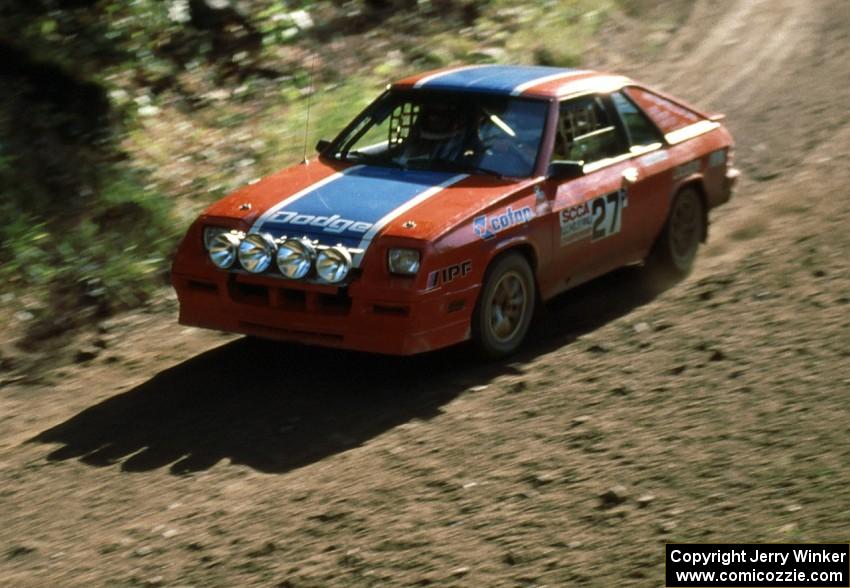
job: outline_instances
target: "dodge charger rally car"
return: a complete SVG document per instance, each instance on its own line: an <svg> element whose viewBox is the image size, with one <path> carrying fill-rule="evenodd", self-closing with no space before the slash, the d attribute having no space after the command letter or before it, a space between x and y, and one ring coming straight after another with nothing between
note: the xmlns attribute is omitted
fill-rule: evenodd
<svg viewBox="0 0 850 588"><path fill-rule="evenodd" d="M210 206L190 227L173 262L172 280L180 301L180 323L268 338L390 354L414 354L471 339L490 357L512 353L526 336L536 303L618 267L648 260L677 274L687 273L707 232L709 210L729 200L738 173L732 166L732 138L720 122L722 116L705 113L674 98L625 77L589 71L543 67L490 65L450 68L413 76L394 83L331 141L319 141L317 158L288 168L241 189Z"/></svg>

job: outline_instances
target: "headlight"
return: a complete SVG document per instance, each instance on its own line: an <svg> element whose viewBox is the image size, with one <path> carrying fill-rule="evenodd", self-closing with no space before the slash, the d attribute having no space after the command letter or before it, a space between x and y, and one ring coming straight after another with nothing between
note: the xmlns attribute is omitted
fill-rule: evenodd
<svg viewBox="0 0 850 588"><path fill-rule="evenodd" d="M286 277L292 279L300 279L304 277L309 273L316 258L316 251L312 243L306 239L287 239L280 246L277 252L277 265L281 273Z"/></svg>
<svg viewBox="0 0 850 588"><path fill-rule="evenodd" d="M214 241L217 236L223 233L227 233L229 229L222 227L210 226L206 226L203 230L203 240L205 249L209 251Z"/></svg>
<svg viewBox="0 0 850 588"><path fill-rule="evenodd" d="M336 246L321 250L318 254L316 262L316 270L320 278L327 282L332 283L342 282L348 274L352 266L352 260L348 251L342 247Z"/></svg>
<svg viewBox="0 0 850 588"><path fill-rule="evenodd" d="M420 265L420 251L412 249L390 249L388 253L388 268L391 273L405 275L413 275L418 272Z"/></svg>
<svg viewBox="0 0 850 588"><path fill-rule="evenodd" d="M238 252L238 256L240 263L244 269L252 273L261 273L268 269L274 259L276 250L276 245L271 235L255 233L249 235L241 242Z"/></svg>
<svg viewBox="0 0 850 588"><path fill-rule="evenodd" d="M240 247L241 237L237 234L233 232L219 232L212 240L208 247L209 256L214 265L222 269L227 269L234 265Z"/></svg>

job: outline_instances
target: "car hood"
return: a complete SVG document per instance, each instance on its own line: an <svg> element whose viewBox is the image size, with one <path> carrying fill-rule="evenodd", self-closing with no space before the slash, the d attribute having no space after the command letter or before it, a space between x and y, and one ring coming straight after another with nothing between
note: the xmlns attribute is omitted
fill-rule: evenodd
<svg viewBox="0 0 850 588"><path fill-rule="evenodd" d="M532 182L453 173L370 166L332 166L320 160L292 167L236 192L211 206L204 214L214 217L239 217L251 232L269 233L275 237L308 237L326 245L342 244L348 247L365 250L377 235L389 233L401 237L417 239L433 239L458 223L505 196Z"/></svg>

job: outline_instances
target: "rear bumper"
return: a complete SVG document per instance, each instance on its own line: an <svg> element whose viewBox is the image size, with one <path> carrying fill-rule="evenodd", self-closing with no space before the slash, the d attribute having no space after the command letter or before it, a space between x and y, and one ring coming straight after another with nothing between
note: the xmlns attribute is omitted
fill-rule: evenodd
<svg viewBox="0 0 850 588"><path fill-rule="evenodd" d="M218 272L214 275L171 274L180 305L179 320L181 324L279 340L393 355L411 355L457 343L469 338L469 322L478 287L448 294L435 293L416 297L402 295L397 297L377 296L354 286L344 289L328 286L288 282L273 278Z"/></svg>

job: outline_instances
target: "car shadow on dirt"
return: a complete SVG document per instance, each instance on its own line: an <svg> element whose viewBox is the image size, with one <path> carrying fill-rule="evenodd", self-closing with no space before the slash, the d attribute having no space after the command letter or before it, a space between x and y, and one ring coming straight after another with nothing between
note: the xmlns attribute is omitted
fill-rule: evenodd
<svg viewBox="0 0 850 588"><path fill-rule="evenodd" d="M93 466L119 465L125 471L147 471L167 466L174 475L206 470L225 458L267 473L283 473L365 443L378 435L412 419L429 419L439 414L442 407L472 386L486 384L502 374L517 373L522 363L564 345L651 300L662 288L649 282L644 272L628 267L569 292L547 305L543 320L538 320L521 355L488 364L477 359L469 344L410 358L387 357L253 340L243 338L208 351L161 372L136 388L112 397L37 435L29 442L61 445L47 456L52 461L75 459Z"/></svg>

